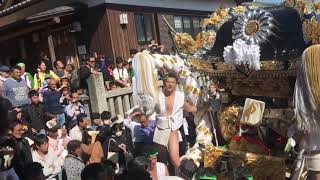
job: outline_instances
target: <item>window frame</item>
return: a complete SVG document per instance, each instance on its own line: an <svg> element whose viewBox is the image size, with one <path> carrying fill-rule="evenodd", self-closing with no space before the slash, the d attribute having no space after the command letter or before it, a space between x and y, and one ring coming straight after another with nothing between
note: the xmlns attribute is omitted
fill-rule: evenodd
<svg viewBox="0 0 320 180"><path fill-rule="evenodd" d="M154 39L154 32L153 15L149 13L134 13L135 25L136 32L137 36L137 40L139 45L146 45L150 44L152 39ZM142 29L144 38L144 41L140 41L138 36L139 36L140 32L139 34L136 21L137 16L139 16L141 23L142 27L139 27ZM148 41L148 35L147 26L148 26L145 21L145 16L149 16L150 20L150 28L151 35L152 37L150 41Z"/></svg>
<svg viewBox="0 0 320 180"><path fill-rule="evenodd" d="M201 20L205 17L200 16L184 15L174 15L174 25L177 25L175 23L176 17L178 20L178 18L182 21L180 22L182 27L183 28L178 28L179 30L179 32L188 33L194 37L196 37L196 36L200 31L201 33L201 28L200 24ZM185 19L188 19L190 24L189 23L190 27L191 28L185 28L185 24L184 23ZM199 25L200 26L195 28L194 23L194 19L197 19L199 24ZM175 26L174 28L178 31ZM189 29L189 33L188 31L187 29ZM181 30L183 31L180 31Z"/></svg>

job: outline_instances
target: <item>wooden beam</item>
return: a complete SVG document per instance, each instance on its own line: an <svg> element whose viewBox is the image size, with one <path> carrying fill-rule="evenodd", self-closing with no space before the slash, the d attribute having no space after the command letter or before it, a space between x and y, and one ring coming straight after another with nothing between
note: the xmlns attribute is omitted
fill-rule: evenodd
<svg viewBox="0 0 320 180"><path fill-rule="evenodd" d="M53 39L52 35L50 34L48 37L48 44L50 56L52 65L54 68L53 62L57 61L56 60L56 57L54 48Z"/></svg>
<svg viewBox="0 0 320 180"><path fill-rule="evenodd" d="M10 33L5 33L7 34L0 35L0 42L5 41L9 39L11 39L15 37L30 33L39 29L40 29L44 28L53 24L53 22L48 22L43 24L42 24L22 29L21 30Z"/></svg>
<svg viewBox="0 0 320 180"><path fill-rule="evenodd" d="M14 23L18 21L23 20L28 17L36 14L42 12L61 6L67 5L78 2L77 0L66 0L60 1L48 0L44 0L40 2L25 8L18 11L5 16L0 18L0 28L2 28L10 24Z"/></svg>

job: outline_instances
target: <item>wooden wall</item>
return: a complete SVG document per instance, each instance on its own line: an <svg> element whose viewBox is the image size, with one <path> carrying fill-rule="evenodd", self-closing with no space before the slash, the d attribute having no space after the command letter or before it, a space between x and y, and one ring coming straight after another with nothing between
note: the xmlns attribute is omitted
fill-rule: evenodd
<svg viewBox="0 0 320 180"><path fill-rule="evenodd" d="M130 22L126 25L120 25L120 20L119 16L123 12L115 10L107 9L107 15L110 21L109 23L110 27L110 33L112 44L112 49L114 56L115 57L116 57L120 56L124 58L128 58L129 56L129 49L132 48L138 48L138 44L137 43L135 26L134 21L134 14L130 12L126 12L128 15L128 22Z"/></svg>
<svg viewBox="0 0 320 180"><path fill-rule="evenodd" d="M107 57L113 57L112 47L112 43L110 35L109 24L109 19L107 15L106 10L104 6L98 6L96 7L90 8L89 12L88 13L88 19L87 30L88 42L89 46L88 50L95 51L97 51L99 55L100 54L104 55Z"/></svg>
<svg viewBox="0 0 320 180"><path fill-rule="evenodd" d="M206 16L209 12L168 9L164 9L152 7L129 6L109 4L105 6L101 5L89 9L88 27L89 31L89 47L88 49L97 51L99 54L103 54L114 59L119 56L123 57L125 59L129 59L129 50L133 48L140 50L140 49L149 47L146 45L142 45L138 43L135 21L134 17L135 13L143 13L152 15L152 21L153 39L158 43L167 46L166 50L170 50L172 44L167 32L166 27L161 15L165 15L170 24L173 25L173 16L177 14L201 16ZM124 25L120 24L120 13L126 13L128 17L128 24Z"/></svg>
<svg viewBox="0 0 320 180"><path fill-rule="evenodd" d="M136 27L135 25L134 12L124 11L112 9L108 9L102 6L98 6L90 9L87 28L89 32L86 32L88 36L89 46L88 50L93 50L98 52L98 54L102 54L114 59L119 56L123 57L124 59L128 59L130 55L129 50L133 48L140 50L142 48L146 48L148 45L139 45L137 38ZM128 25L121 25L120 22L120 17L119 17L121 13L127 13L128 17ZM153 16L153 21L154 39L156 39L155 23L154 18L154 13Z"/></svg>

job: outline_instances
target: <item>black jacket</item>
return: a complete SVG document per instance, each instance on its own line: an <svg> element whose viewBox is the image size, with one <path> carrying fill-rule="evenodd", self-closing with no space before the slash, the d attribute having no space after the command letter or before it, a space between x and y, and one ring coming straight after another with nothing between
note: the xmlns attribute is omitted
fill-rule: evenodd
<svg viewBox="0 0 320 180"><path fill-rule="evenodd" d="M122 149L119 148L118 145L123 144L125 144L127 152L133 152L133 146L132 137L130 129L126 127L127 128L123 129L122 134L120 137L118 137L114 135L112 135L107 138L106 139L103 144L103 149L105 156L106 158L107 156L108 150L109 140L110 142L110 151L113 152L122 152ZM110 141L110 139L114 139L112 140Z"/></svg>
<svg viewBox="0 0 320 180"><path fill-rule="evenodd" d="M43 95L43 104L45 111L52 113L56 115L58 115L64 113L64 107L60 104L60 100L61 96L60 92L55 90L50 90L45 91Z"/></svg>
<svg viewBox="0 0 320 180"><path fill-rule="evenodd" d="M83 67L80 67L79 71L80 87L83 89L88 89L87 80L91 74L91 70L90 68L86 66L81 66Z"/></svg>
<svg viewBox="0 0 320 180"><path fill-rule="evenodd" d="M15 141L13 141L15 152L14 157L12 161L13 162L13 166L16 172L20 179L23 179L24 171L24 170L26 167L28 165L33 162L30 145L26 139L23 138Z"/></svg>
<svg viewBox="0 0 320 180"><path fill-rule="evenodd" d="M45 128L45 121L46 123L45 115L45 111L43 105L41 104L35 105L37 104L30 104L30 105L25 107L22 112L23 114L23 116L26 120L31 126L31 127L35 129L39 132L40 130Z"/></svg>

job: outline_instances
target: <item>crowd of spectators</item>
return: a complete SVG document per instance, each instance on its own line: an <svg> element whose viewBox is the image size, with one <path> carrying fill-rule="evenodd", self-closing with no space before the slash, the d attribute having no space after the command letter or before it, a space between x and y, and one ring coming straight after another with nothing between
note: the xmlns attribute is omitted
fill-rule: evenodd
<svg viewBox="0 0 320 180"><path fill-rule="evenodd" d="M160 179L193 179L197 171L209 174L205 169L196 167L195 163L191 160L183 160L180 165L179 172L173 172L169 162L157 158L159 149L153 144L153 135L156 126L155 115L148 116L139 108L135 108L126 113L125 117L119 115L112 117L111 113L107 111L101 113L93 113L89 116L79 97L79 93L87 93L88 84L86 80L92 75L96 75L101 71L105 82L106 89L111 91L131 86L134 73L131 66L133 57L138 51L131 48L129 60L125 60L119 56L115 60L115 64L109 59L95 53L82 59L83 63L78 70L72 69L66 69L63 61L58 60L53 63L54 70L46 57L39 63L34 76L25 71L26 66L23 62L12 67L0 66L0 95L1 104L6 101L9 115L7 120L8 128L4 139L0 145L12 153L1 157L0 166L0 179L43 180L58 180L121 179L155 180ZM163 47L153 44L150 48L153 53L160 53ZM185 154L186 146L183 151L181 155ZM186 131L180 134L187 135ZM183 136L181 142L185 140Z"/></svg>

